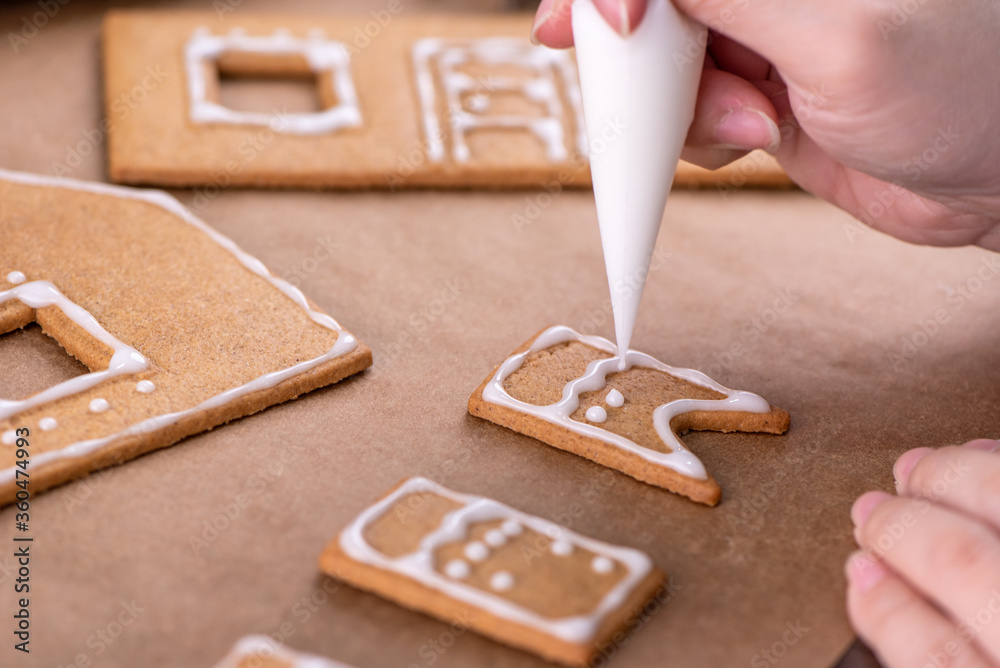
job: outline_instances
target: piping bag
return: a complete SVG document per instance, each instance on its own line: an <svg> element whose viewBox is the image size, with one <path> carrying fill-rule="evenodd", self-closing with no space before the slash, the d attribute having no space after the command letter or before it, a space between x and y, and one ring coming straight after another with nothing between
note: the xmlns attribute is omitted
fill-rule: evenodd
<svg viewBox="0 0 1000 668"><path fill-rule="evenodd" d="M632 34L624 38L607 24L590 0L576 0L572 6L572 22L589 149L593 187L614 317L620 369L624 370L640 302L665 205L688 130L692 123L707 41L706 28L680 13L670 0L651 0L644 16Z"/></svg>

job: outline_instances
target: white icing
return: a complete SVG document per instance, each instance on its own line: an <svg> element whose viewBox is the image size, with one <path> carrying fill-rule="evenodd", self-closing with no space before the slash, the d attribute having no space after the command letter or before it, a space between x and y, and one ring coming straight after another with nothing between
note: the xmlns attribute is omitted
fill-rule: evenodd
<svg viewBox="0 0 1000 668"><path fill-rule="evenodd" d="M26 278L25 273L18 271L11 271L6 277L7 282L13 285L18 285L25 282Z"/></svg>
<svg viewBox="0 0 1000 668"><path fill-rule="evenodd" d="M45 417L39 420L39 428L43 431L52 431L58 427L58 423L56 419L52 417Z"/></svg>
<svg viewBox="0 0 1000 668"><path fill-rule="evenodd" d="M557 539L551 544L550 549L552 553L558 556L565 557L571 555L573 552L573 545L570 541L563 539Z"/></svg>
<svg viewBox="0 0 1000 668"><path fill-rule="evenodd" d="M88 373L70 379L22 400L0 400L0 421L29 409L49 403L67 396L85 391L108 379L122 375L140 372L148 368L148 363L140 353L106 331L90 313L67 298L49 281L31 281L0 292L0 303L17 300L33 309L55 306L68 318L92 337L114 351L107 369ZM0 170L0 178L8 173Z"/></svg>
<svg viewBox="0 0 1000 668"><path fill-rule="evenodd" d="M506 535L512 537L519 535L524 531L520 523L514 519L507 519L501 525L501 531Z"/></svg>
<svg viewBox="0 0 1000 668"><path fill-rule="evenodd" d="M491 499L453 492L423 478L410 478L390 494L361 513L339 536L340 546L350 558L411 578L458 601L475 606L499 618L530 627L568 642L581 643L592 641L607 615L625 603L629 595L653 568L648 556L636 550L611 545L570 532L549 521L523 513ZM434 554L441 546L465 540L472 524L497 520L502 519L526 526L539 533L546 534L553 528L575 546L613 559L624 566L625 574L606 594L591 613L564 618L549 618L494 594L448 578L436 571L433 566ZM374 549L364 538L364 531L370 523L380 517L399 500L410 494L429 492L454 500L463 506L446 515L437 529L426 535L417 550L408 554L392 558Z"/></svg>
<svg viewBox="0 0 1000 668"><path fill-rule="evenodd" d="M17 437L15 430L5 430L0 438L3 444L7 445L11 445L15 444Z"/></svg>
<svg viewBox="0 0 1000 668"><path fill-rule="evenodd" d="M213 35L203 28L194 32L184 47L184 54L190 103L190 119L196 123L221 123L266 126L278 133L301 134L317 134L361 126L362 120L355 89L351 76L349 54L344 43L324 38L320 33L311 33L307 39L294 38L286 31L277 31L269 36L248 36L242 31L231 32L227 35ZM301 55L307 62L311 70L318 75L329 73L338 104L320 112L274 114L234 110L207 99L208 83L206 79L206 67L228 51L278 55Z"/></svg>
<svg viewBox="0 0 1000 668"><path fill-rule="evenodd" d="M89 407L90 412L99 413L107 411L110 407L109 401L102 398L95 398L89 403Z"/></svg>
<svg viewBox="0 0 1000 668"><path fill-rule="evenodd" d="M612 407L619 407L623 406L624 402L624 397L621 392L616 389L611 389L607 396L605 400L608 405Z"/></svg>
<svg viewBox="0 0 1000 668"><path fill-rule="evenodd" d="M513 575L507 571L498 571L490 577L489 585L492 589L500 592L507 591L513 588L515 581Z"/></svg>
<svg viewBox="0 0 1000 668"><path fill-rule="evenodd" d="M245 395L273 387L281 382L354 350L358 344L355 338L347 332L330 316L312 309L303 293L299 289L283 279L273 276L259 260L241 250L233 241L220 234L196 217L174 198L163 191L146 190L17 172L0 169L0 180L35 186L60 188L144 202L161 208L191 225L234 256L236 260L252 273L264 279L302 309L316 323L337 333L337 340L329 351L315 358L300 362L290 367L263 375L243 385L227 390L185 410L154 416L108 436L74 443L59 449L33 455L31 464L37 467L54 461L84 457L116 439L159 430L195 414L220 407ZM93 336L115 350L109 368L101 374L119 373L133 373L145 369L146 359L108 334L83 310L68 312L61 301L59 308ZM37 287L45 281L33 281L0 294L0 301L6 293L29 288L28 299L36 298L35 290L44 295L42 306L59 292L53 288L41 290ZM0 420L48 401L41 392L17 404L23 404L12 412L4 415L4 407L12 402L0 402ZM0 485L12 482L15 477L15 468L0 470ZM73 378L67 383L78 383L94 373ZM65 385L61 384L45 392L50 392Z"/></svg>
<svg viewBox="0 0 1000 668"><path fill-rule="evenodd" d="M483 538L486 544L492 547L500 547L506 544L507 540L507 535L502 530L494 529L486 532Z"/></svg>
<svg viewBox="0 0 1000 668"><path fill-rule="evenodd" d="M295 651L275 641L270 637L262 635L251 635L240 638L228 654L217 664L214 668L233 668L248 660L251 666L259 664L261 658L272 657L277 660L288 664L293 668L352 668L345 664L318 656Z"/></svg>
<svg viewBox="0 0 1000 668"><path fill-rule="evenodd" d="M459 559L453 559L446 564L444 570L445 574L452 578L459 579L465 579L470 575L471 569L469 565L466 561Z"/></svg>
<svg viewBox="0 0 1000 668"><path fill-rule="evenodd" d="M155 391L156 387L154 383L148 380L140 380L136 385L136 390L141 393L149 394Z"/></svg>
<svg viewBox="0 0 1000 668"><path fill-rule="evenodd" d="M602 574L606 574L612 572L614 568L614 562L606 557L602 556L595 556L592 561L591 564L592 569L597 573Z"/></svg>
<svg viewBox="0 0 1000 668"><path fill-rule="evenodd" d="M615 345L602 337L582 335L565 326L553 326L541 333L527 351L513 355L504 361L483 391L483 400L532 415L581 435L591 437L639 456L651 463L671 469L692 478L707 479L707 473L701 461L684 446L670 427L670 420L679 415L696 410L766 413L771 411L769 404L758 395L726 388L699 371L668 366L648 355L632 350L620 356ZM646 448L624 437L596 426L575 420L570 417L578 408L580 394L605 388L607 375L633 367L652 368L726 395L724 399L714 400L679 399L659 406L653 411L652 420L657 433L671 452L661 452ZM517 400L506 392L502 384L523 362L530 353L571 341L577 341L611 354L612 357L591 362L583 375L564 386L560 402L546 406L538 406Z"/></svg>
<svg viewBox="0 0 1000 668"><path fill-rule="evenodd" d="M481 562L489 557L490 552L486 545L478 541L474 541L466 545L464 549L465 556L470 560L474 562Z"/></svg>
<svg viewBox="0 0 1000 668"><path fill-rule="evenodd" d="M624 351L629 349L648 269L672 180L693 117L705 48L698 49L698 57L686 64L677 64L675 58L691 45L704 44L706 28L683 16L669 0L651 0L643 20L629 37L623 37L600 16L591 0L578 0L572 4L572 23L583 98L583 107L591 146L602 148L590 156L591 173L613 310L617 343ZM603 141L599 134L612 122L619 123L627 130L612 141Z"/></svg>
<svg viewBox="0 0 1000 668"><path fill-rule="evenodd" d="M607 412L602 406L592 406L586 411L585 416L588 421L596 423L604 423L607 419Z"/></svg>
<svg viewBox="0 0 1000 668"><path fill-rule="evenodd" d="M574 144L581 154L587 154L587 141L584 127L577 74L572 57L567 51L532 45L527 40L507 37L493 37L477 39L456 39L426 38L415 41L412 51L428 157L433 162L443 162L445 158L445 124L451 145L451 159L462 164L472 158L465 138L470 131L485 128L516 128L531 131L545 146L547 158L553 162L566 161L568 154L560 84L569 102L577 132ZM545 112L541 115L488 114L491 94L498 92L515 92L538 104ZM461 71L461 66L470 62L492 65L514 65L533 72L529 78L491 76L484 81ZM443 92L447 123L443 124L439 120L436 79L440 81Z"/></svg>

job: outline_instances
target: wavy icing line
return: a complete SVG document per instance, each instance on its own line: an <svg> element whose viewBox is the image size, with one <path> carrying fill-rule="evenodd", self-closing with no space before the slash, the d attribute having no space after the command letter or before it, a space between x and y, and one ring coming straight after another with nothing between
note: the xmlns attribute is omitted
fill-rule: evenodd
<svg viewBox="0 0 1000 668"><path fill-rule="evenodd" d="M32 466L37 466L61 459L83 457L99 449L113 440L133 435L152 432L199 412L222 406L231 401L252 392L271 388L287 379L354 350L358 344L357 340L329 315L312 309L303 293L287 281L271 274L260 260L246 253L231 240L217 232L195 216L173 197L162 191L146 190L11 171L0 169L0 180L33 186L58 188L144 202L157 206L194 227L231 254L249 271L264 279L306 312L310 319L319 325L337 333L337 340L331 349L318 357L298 363L293 366L263 375L243 385L227 390L204 401L193 408L152 417L109 436L70 444L58 450L32 455ZM12 482L15 477L15 466L0 471L0 485Z"/></svg>
<svg viewBox="0 0 1000 668"><path fill-rule="evenodd" d="M433 162L443 162L445 155L442 132L437 113L436 91L433 60L444 91L453 160L461 163L468 162L471 156L465 137L469 130L481 128L522 128L534 133L545 145L548 159L553 162L565 161L568 157L563 122L563 108L557 85L560 79L571 106L577 131L575 139L576 148L582 155L587 155L587 140L582 113L582 104L576 69L569 53L531 44L525 40L517 38L496 37L476 40L429 38L417 40L411 49L426 141L428 158ZM480 113L488 106L488 97L478 92L486 87L488 93L499 91L517 92L545 107L545 116L533 117L508 114L491 116ZM456 69L471 60L493 65L504 64L519 66L533 70L534 76L526 80L509 77L489 77L486 83ZM474 93L470 99L478 100L482 108L469 110L463 103L463 95Z"/></svg>
<svg viewBox="0 0 1000 668"><path fill-rule="evenodd" d="M307 39L296 38L286 31L280 30L269 36L248 36L238 28L227 35L212 35L207 28L201 27L194 32L184 47L184 58L188 84L191 120L196 123L221 123L268 126L275 132L293 134L319 134L346 128L361 127L362 119L356 92L350 72L350 57L345 45L341 42L324 38L320 31L312 31ZM248 52L265 55L300 55L306 60L311 70L317 75L329 73L338 104L319 112L274 114L233 110L208 99L207 66L228 51Z"/></svg>
<svg viewBox="0 0 1000 668"><path fill-rule="evenodd" d="M24 283L0 293L0 304L16 299L33 309L56 306L61 312L95 339L114 350L107 369L84 374L67 380L23 400L12 401L0 399L0 420L6 419L18 413L85 390L116 376L142 372L148 368L148 361L137 351L106 331L89 312L71 301L49 281L34 281Z"/></svg>
<svg viewBox="0 0 1000 668"><path fill-rule="evenodd" d="M648 355L632 350L626 352L623 369L617 348L612 342L601 337L583 335L568 327L558 325L549 328L539 335L528 350L511 356L502 363L482 394L485 401L510 408L537 417L578 434L596 439L639 456L651 463L665 467L689 477L704 480L708 477L703 463L683 445L671 428L670 423L674 417L692 411L736 411L766 414L772 410L767 401L755 394L726 388L699 371L668 366ZM570 416L578 409L580 393L604 389L608 374L626 370L633 367L652 368L726 395L725 399L713 400L677 399L654 409L652 420L658 436L671 451L664 453L646 448L624 437L596 426L574 420ZM517 400L504 389L503 382L521 366L529 354L571 341L576 341L608 353L613 357L592 361L583 375L564 386L561 401L547 406L538 406Z"/></svg>
<svg viewBox="0 0 1000 668"><path fill-rule="evenodd" d="M264 635L248 635L239 639L228 654L217 664L214 668L237 668L242 660L247 659L272 657L280 661L287 663L293 668L351 668L345 664L322 657L292 650Z"/></svg>
<svg viewBox="0 0 1000 668"><path fill-rule="evenodd" d="M425 478L415 477L407 480L390 494L361 513L339 536L340 547L352 559L411 578L456 600L478 607L493 615L573 643L583 643L593 641L605 617L623 604L634 589L652 570L652 562L647 555L637 550L615 546L580 535L552 522L522 512L488 498L457 493ZM623 565L628 573L604 596L593 613L557 619L548 618L499 596L449 578L434 568L434 551L445 544L466 539L470 524L498 519L517 522L560 542L567 542ZM364 539L363 533L369 524L380 517L397 501L409 494L428 492L453 500L463 506L445 515L437 529L424 537L417 551L392 559L376 550Z"/></svg>

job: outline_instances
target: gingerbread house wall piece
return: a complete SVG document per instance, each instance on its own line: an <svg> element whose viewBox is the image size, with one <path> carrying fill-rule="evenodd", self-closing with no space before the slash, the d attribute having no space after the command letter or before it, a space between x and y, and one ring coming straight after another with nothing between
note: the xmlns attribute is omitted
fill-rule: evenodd
<svg viewBox="0 0 1000 668"><path fill-rule="evenodd" d="M104 73L110 174L114 182L171 186L216 186L221 183L246 186L398 189L430 187L589 187L590 175L574 52L533 45L528 39L533 18L527 14L457 16L407 15L317 17L237 13L221 24L214 13L130 10L109 12L103 26ZM286 113L279 99L263 113L234 110L222 105L219 87L222 76L314 78L321 107L318 113ZM674 186L717 186L726 190L748 185L787 186L792 184L771 155L755 152L730 166L711 172L682 161L675 176ZM624 130L611 123L601 138L611 142Z"/></svg>
<svg viewBox="0 0 1000 668"><path fill-rule="evenodd" d="M18 475L18 429L28 428L32 493L112 463L118 463L356 373L371 364L371 352L329 316L316 309L297 288L270 273L262 263L207 226L166 193L60 179L0 170L0 332L8 332L34 321L92 371L30 397L9 399L0 405L0 504L14 500Z"/></svg>

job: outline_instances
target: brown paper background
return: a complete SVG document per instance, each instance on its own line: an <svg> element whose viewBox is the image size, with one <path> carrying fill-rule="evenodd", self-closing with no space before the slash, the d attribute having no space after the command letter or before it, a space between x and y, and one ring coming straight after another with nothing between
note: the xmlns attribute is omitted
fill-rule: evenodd
<svg viewBox="0 0 1000 668"><path fill-rule="evenodd" d="M362 375L33 499L32 654L14 656L11 646L13 508L0 513L0 665L68 666L79 654L94 666L212 666L243 633L282 633L289 645L365 668L435 666L535 666L538 660L469 633L433 656L424 644L449 639L447 626L344 586L328 594L315 562L322 547L350 518L403 476L418 474L564 522L581 533L647 550L681 588L616 654L611 666L747 666L797 621L809 629L775 666L830 666L852 640L843 609L842 561L853 547L847 511L854 497L868 488L891 488L891 461L906 448L999 436L1000 278L993 276L968 300L956 298L989 255L977 249L933 249L910 246L862 228L834 208L801 193L675 193L657 247L671 256L649 279L634 345L672 364L699 367L731 387L752 390L793 414L787 437L697 434L685 438L724 487L723 503L707 509L466 415L467 397L492 367L541 326L559 322L611 336L606 284L591 195L563 193L518 233L511 219L539 194L227 192L207 201L180 190L180 199L282 276L300 275L305 292L374 349L375 367ZM4 37L0 62L0 165L48 174L101 118L97 30L103 3L73 0L15 55ZM197 556L189 540L243 492L252 502ZM940 310L948 319L897 372L887 359ZM133 600L143 611L103 652L97 638ZM798 299L758 337L747 334L783 289ZM21 17L39 10L33 2L2 7L0 35L19 29ZM103 143L98 144L71 176L104 180ZM309 12L369 11L380 2L300 3ZM245 0L236 11L278 10L284 3ZM446 10L463 4L412 1L407 11ZM210 10L210 2L159 3ZM733 344L742 344L741 355L724 359Z"/></svg>

